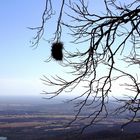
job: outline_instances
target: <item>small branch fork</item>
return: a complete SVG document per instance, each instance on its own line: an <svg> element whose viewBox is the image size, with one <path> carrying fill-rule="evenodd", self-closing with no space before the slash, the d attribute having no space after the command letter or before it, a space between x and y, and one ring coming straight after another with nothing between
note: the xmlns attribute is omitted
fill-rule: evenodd
<svg viewBox="0 0 140 140"><path fill-rule="evenodd" d="M29 29L33 30L37 30L37 32L35 36L31 42L32 45L30 46L33 47L37 48L41 39L42 38L44 34L45 24L52 16L54 13L53 14L53 9L51 0L46 0L45 5L45 9L42 15L42 19L41 26L37 27L29 27Z"/></svg>
<svg viewBox="0 0 140 140"><path fill-rule="evenodd" d="M32 38L34 39L31 41L31 45L32 43L31 47L37 48L42 37L43 37L44 33L45 25L47 21L51 18L52 18L52 16L56 13L52 11L54 10L53 9L52 0L45 0L45 7L44 11L42 15L42 19L41 26L32 28L33 27L29 27L29 29L33 30L37 30L36 36ZM54 38L53 37L52 41L59 41L61 37L62 30L61 26L61 22L63 11L65 0L62 0L62 3L58 19L57 26L57 27Z"/></svg>

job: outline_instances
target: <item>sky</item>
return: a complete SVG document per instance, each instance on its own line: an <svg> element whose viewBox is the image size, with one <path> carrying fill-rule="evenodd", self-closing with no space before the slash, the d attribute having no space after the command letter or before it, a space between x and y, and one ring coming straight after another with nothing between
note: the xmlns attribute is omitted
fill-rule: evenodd
<svg viewBox="0 0 140 140"><path fill-rule="evenodd" d="M48 57L49 53L49 47L44 45L38 49L34 50L30 46L31 44L29 43L35 33L28 29L28 27L32 27L36 26L41 23L40 22L41 15L43 10L44 6L43 0L40 3L40 0L20 0L22 1L16 0L1 0L0 3L0 16L1 20L0 25L0 60L0 95L39 95L42 89L42 84L40 80L40 79L43 73L44 75L48 69L43 61Z"/></svg>
<svg viewBox="0 0 140 140"><path fill-rule="evenodd" d="M56 73L56 68L58 73L63 72L63 71L57 63L53 62L47 65L44 61L50 56L50 47L45 41L41 41L38 48L34 49L30 47L30 41L34 36L36 32L28 29L28 27L35 27L41 25L41 19L42 13L44 9L45 0L7 0L0 0L0 16L1 20L0 25L0 95L13 95L33 95L35 96L40 94L44 88L41 79L43 74L47 74L50 75ZM46 27L47 36L45 37L50 39L53 32L54 26L55 21L50 21L47 29ZM68 42L68 37L65 38L64 42ZM54 4L55 8L58 8L58 4Z"/></svg>
<svg viewBox="0 0 140 140"><path fill-rule="evenodd" d="M28 95L41 96L40 94L45 87L40 79L44 75L51 75L56 73L60 73L63 75L64 70L60 66L59 64L54 61L47 63L43 62L50 56L50 45L45 40L41 40L38 49L33 49L30 45L30 40L34 37L36 32L27 28L30 27L38 27L41 23L41 19L42 13L44 9L45 0L0 0L0 19L1 17L0 26L0 96L10 95L14 96L15 95L21 96L24 95ZM56 20L50 20L47 24L46 31L45 29L46 34L45 39L49 39L52 37L55 27ZM102 12L103 8L100 2L96 0L96 5L92 5L94 6L96 12L96 8ZM69 41L69 36L64 36L63 41L66 45ZM55 4L55 9L59 8L59 4ZM122 91L122 89L115 86L116 89ZM66 48L70 51L70 46Z"/></svg>
<svg viewBox="0 0 140 140"><path fill-rule="evenodd" d="M36 35L36 31L32 31L27 27L36 27L41 25L41 19L42 15L45 5L45 0L9 0L0 0L0 16L1 20L0 25L0 64L0 96L7 96L12 95L12 96L16 95L21 96L25 95L41 96L42 90L46 90L46 86L43 85L41 78L45 75L51 75L57 73L63 73L63 70L61 69L59 64L52 60L50 63L43 62L50 57L51 51L51 45L43 39L51 39L55 30L56 25L56 21L52 19L47 23L48 27L45 27L46 35L41 41L37 49L32 48L30 42L35 35ZM53 5L55 9L59 8L58 4ZM65 37L66 41L69 38Z"/></svg>

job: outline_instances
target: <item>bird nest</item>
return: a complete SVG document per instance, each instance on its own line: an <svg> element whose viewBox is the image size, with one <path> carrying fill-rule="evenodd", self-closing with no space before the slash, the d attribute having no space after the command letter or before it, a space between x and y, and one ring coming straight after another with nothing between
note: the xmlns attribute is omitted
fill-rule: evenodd
<svg viewBox="0 0 140 140"><path fill-rule="evenodd" d="M52 58L53 58L58 61L62 61L63 59L63 43L61 42L54 42L52 45L51 54Z"/></svg>

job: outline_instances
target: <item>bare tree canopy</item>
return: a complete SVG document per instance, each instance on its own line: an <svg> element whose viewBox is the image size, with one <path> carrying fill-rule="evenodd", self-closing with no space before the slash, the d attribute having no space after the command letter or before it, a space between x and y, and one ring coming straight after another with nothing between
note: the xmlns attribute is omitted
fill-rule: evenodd
<svg viewBox="0 0 140 140"><path fill-rule="evenodd" d="M50 79L45 76L42 79L45 84L53 86L54 90L50 92L44 91L48 98L52 98L57 96L63 92L74 92L75 89L82 88L75 98L74 98L69 101L76 103L77 112L74 119L71 123L78 120L81 112L85 108L93 108L84 119L90 120L88 124L83 127L82 131L89 126L109 116L110 112L107 105L111 99L111 93L114 92L112 88L116 81L121 81L121 86L125 87L125 94L127 95L127 92L131 92L131 95L125 96L115 97L116 102L120 103L120 106L110 113L120 114L129 111L132 115L128 118L128 122L125 122L122 126L122 128L128 124L134 121L140 111L140 86L139 79L140 71L139 73L140 59L140 0L128 0L124 1L118 0L101 0L102 11L97 11L92 8L94 4L96 8L96 2L93 0L59 0L60 6L57 10L54 7L56 1L50 0L46 0L46 3L44 11L42 15L42 22L41 26L32 29L37 31L36 35L33 39L33 47L37 47L44 34L45 28L47 25L47 21L54 17L55 13L59 13L56 20L57 20L56 29L53 39L50 40L51 43L59 43L63 42L62 37L64 32L67 31L71 37L70 43L74 46L79 46L73 53L64 49L62 55L62 47L60 53L63 58L58 56L58 60L62 60L61 65L63 67L69 67L71 71L67 74L71 76L71 80L59 75Z"/></svg>

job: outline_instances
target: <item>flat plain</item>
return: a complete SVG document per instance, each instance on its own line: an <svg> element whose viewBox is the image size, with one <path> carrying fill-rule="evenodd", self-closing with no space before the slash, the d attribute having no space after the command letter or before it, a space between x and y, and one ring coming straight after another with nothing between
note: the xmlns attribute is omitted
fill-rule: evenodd
<svg viewBox="0 0 140 140"><path fill-rule="evenodd" d="M79 139L83 140L85 139L92 140L96 139L97 140L109 140L134 139L139 140L140 138L140 125L139 121L136 122L126 127L125 131L122 132L120 128L121 124L127 121L124 117L111 117L102 121L95 125L90 127L81 135L76 135L76 137L74 132L75 132L80 128L81 128L88 123L88 120L80 121L78 121L71 125L67 126L68 123L73 120L75 115L74 116L73 106L66 103L56 102L51 104L46 101L40 99L39 102L37 98L22 98L21 102L20 99L15 98L7 99L7 97L5 97L0 103L0 137L7 137L7 140L47 140L54 140ZM80 116L80 118L84 118L85 116L85 112L84 114Z"/></svg>

